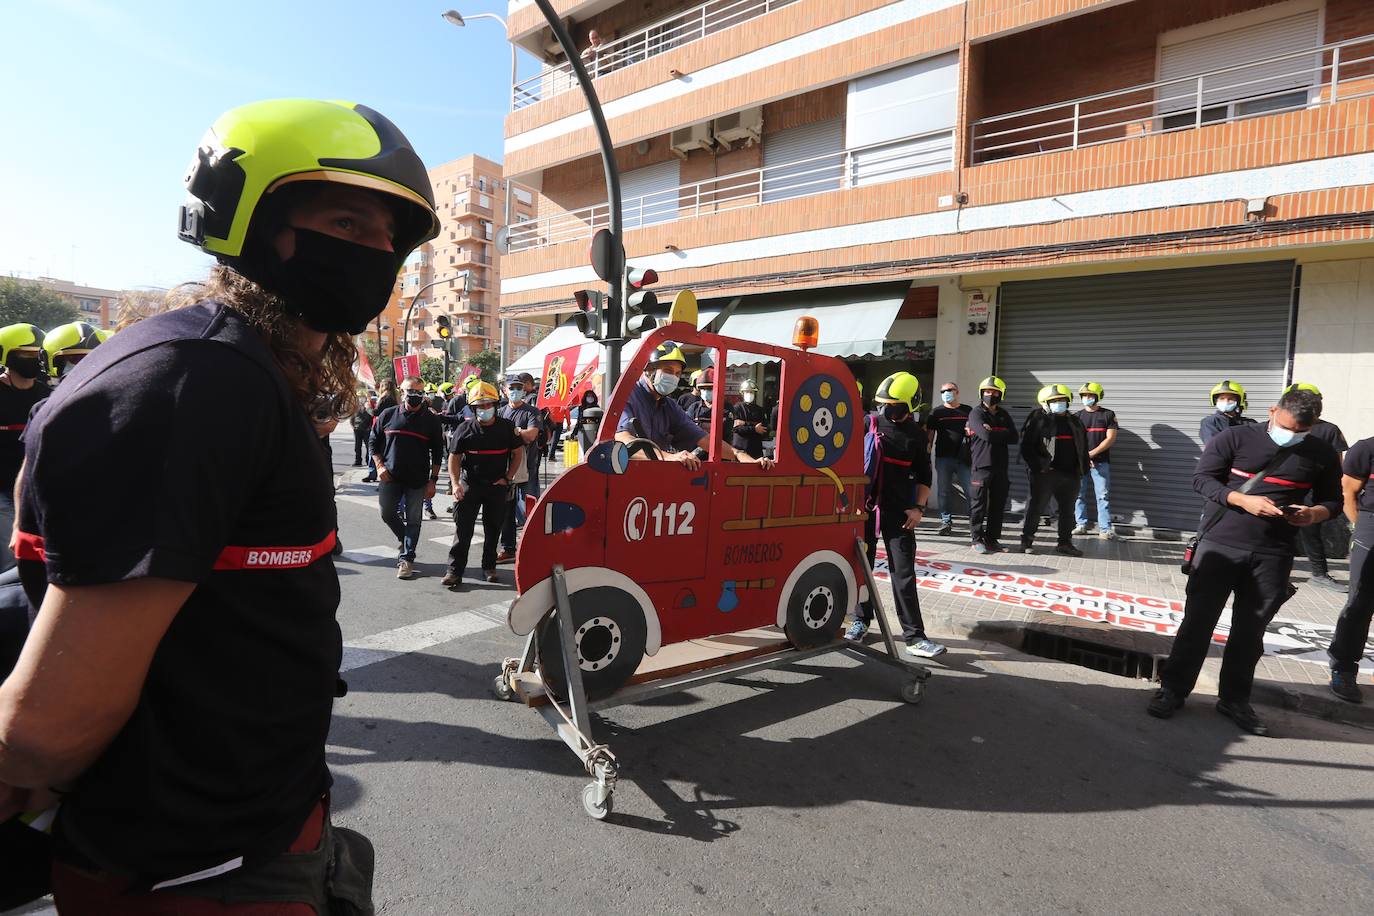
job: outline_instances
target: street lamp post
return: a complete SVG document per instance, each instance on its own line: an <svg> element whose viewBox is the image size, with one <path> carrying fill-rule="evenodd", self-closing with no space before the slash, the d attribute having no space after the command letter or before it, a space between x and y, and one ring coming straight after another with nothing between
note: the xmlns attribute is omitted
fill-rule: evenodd
<svg viewBox="0 0 1374 916"><path fill-rule="evenodd" d="M508 31L507 21L496 13L476 13L466 17L452 8L441 15L444 20L455 26L464 27L467 20L488 19L498 22L504 31ZM498 294L497 317L499 330L500 368L503 373L506 365L507 343L507 322L500 314L499 292ZM515 44L510 42L511 59L510 88L508 110L513 111L514 92L517 79L517 57ZM510 177L502 175L505 187L504 216L504 226L510 227L512 219L512 191Z"/></svg>

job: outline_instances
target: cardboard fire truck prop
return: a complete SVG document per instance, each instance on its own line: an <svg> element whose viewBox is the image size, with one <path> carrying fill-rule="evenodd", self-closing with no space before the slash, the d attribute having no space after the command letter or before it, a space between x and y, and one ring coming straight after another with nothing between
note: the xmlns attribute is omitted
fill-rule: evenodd
<svg viewBox="0 0 1374 916"><path fill-rule="evenodd" d="M841 360L811 352L820 331L814 318L800 319L794 348L741 340L697 330L695 299L685 292L677 300L666 324L645 339L618 384L586 461L571 468L546 489L530 513L516 556L517 597L507 613L511 630L528 638L524 659L508 659L494 686L503 698L516 693L542 710L596 778L582 797L588 813L601 818L608 811L616 766L607 748L592 741L587 710L630 700L655 682L648 659L677 644L776 626L764 650L691 666L657 682L662 689L677 689L795 660L800 654L856 647L838 638L846 616L876 589L861 546L864 520L863 411L855 380ZM661 460L648 440L615 441L618 422L656 347L667 340L719 367L729 365L731 351L780 362L780 396L775 467L723 460L725 430L720 407L711 416L709 452L696 470L674 460ZM915 703L928 670L900 659L880 611L887 651L879 654L913 675L902 696Z"/></svg>

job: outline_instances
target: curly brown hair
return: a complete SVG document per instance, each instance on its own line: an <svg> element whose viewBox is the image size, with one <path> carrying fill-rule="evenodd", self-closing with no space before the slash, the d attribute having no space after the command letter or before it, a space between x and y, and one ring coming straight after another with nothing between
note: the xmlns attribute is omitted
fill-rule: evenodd
<svg viewBox="0 0 1374 916"><path fill-rule="evenodd" d="M357 352L353 337L343 332L327 334L324 347L317 353L300 347L300 321L290 315L284 300L225 264L217 264L204 282L183 284L170 292L168 298L170 307L182 307L212 299L234 308L258 333L269 347L292 389L304 407L312 411L323 404L329 404L336 419L347 418L358 411L358 381L353 370Z"/></svg>

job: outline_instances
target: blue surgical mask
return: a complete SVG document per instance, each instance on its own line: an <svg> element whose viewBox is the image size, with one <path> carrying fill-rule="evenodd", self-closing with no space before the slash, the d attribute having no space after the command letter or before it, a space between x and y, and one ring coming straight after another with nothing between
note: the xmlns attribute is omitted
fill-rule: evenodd
<svg viewBox="0 0 1374 916"><path fill-rule="evenodd" d="M1278 426L1271 421L1268 431L1271 440L1280 448L1296 445L1308 436L1308 432L1295 432Z"/></svg>
<svg viewBox="0 0 1374 916"><path fill-rule="evenodd" d="M1234 412L1238 406L1238 402L1233 400L1218 400L1216 406L1222 412Z"/></svg>
<svg viewBox="0 0 1374 916"><path fill-rule="evenodd" d="M1068 404L1066 401L1057 401L1049 403L1050 412L1054 414L1063 414L1067 412Z"/></svg>
<svg viewBox="0 0 1374 916"><path fill-rule="evenodd" d="M701 392L701 397L704 403L708 404L712 403L713 392L708 389L703 389Z"/></svg>
<svg viewBox="0 0 1374 916"><path fill-rule="evenodd" d="M487 408L478 408L476 411L476 416L480 422L488 422L494 419L496 411L494 407L489 407Z"/></svg>
<svg viewBox="0 0 1374 916"><path fill-rule="evenodd" d="M670 373L659 371L655 376L653 383L654 388L657 393L663 396L667 396L673 393L678 388L679 380L677 376Z"/></svg>
<svg viewBox="0 0 1374 916"><path fill-rule="evenodd" d="M509 393L509 399L512 404L522 404L526 397L525 392L521 389L511 389Z"/></svg>
<svg viewBox="0 0 1374 916"><path fill-rule="evenodd" d="M953 402L955 398L955 393L951 391L941 391L941 400L946 404L949 404Z"/></svg>
<svg viewBox="0 0 1374 916"><path fill-rule="evenodd" d="M1083 406L1091 408L1097 404L1097 397L1084 397L1082 400Z"/></svg>

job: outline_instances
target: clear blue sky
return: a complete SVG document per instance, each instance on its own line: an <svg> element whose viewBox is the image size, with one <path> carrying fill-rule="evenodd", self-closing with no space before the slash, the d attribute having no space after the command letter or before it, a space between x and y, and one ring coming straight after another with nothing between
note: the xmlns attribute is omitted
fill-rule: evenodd
<svg viewBox="0 0 1374 916"><path fill-rule="evenodd" d="M501 161L503 117L508 107L509 47L498 23L483 19L458 29L439 18L443 10L507 12L502 0L238 0L208 4L180 0L0 0L0 99L4 101L5 127L0 130L0 274L47 275L103 287L169 286L202 276L211 260L175 237L176 212L184 196L181 178L204 131L222 111L248 101L279 97L337 98L365 103L397 122L430 167L472 152ZM521 51L521 74L534 70L534 61Z"/></svg>

